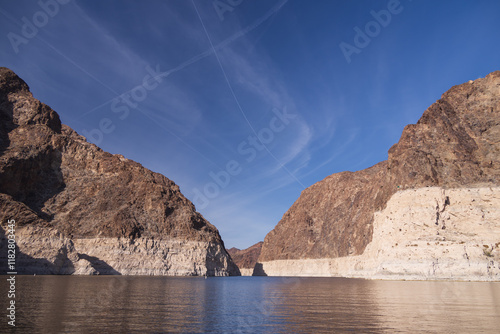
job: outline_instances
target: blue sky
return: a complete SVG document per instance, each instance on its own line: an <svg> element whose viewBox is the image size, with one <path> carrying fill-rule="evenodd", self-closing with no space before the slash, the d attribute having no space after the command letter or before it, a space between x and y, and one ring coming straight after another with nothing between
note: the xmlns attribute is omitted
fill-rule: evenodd
<svg viewBox="0 0 500 334"><path fill-rule="evenodd" d="M425 109L453 85L481 77L499 68L500 3L496 1L439 1L409 0L371 1L241 0L87 1L69 0L11 1L1 0L0 5L0 66L10 67L27 82L35 96L58 112L63 122L107 151L120 154L172 179L210 222L217 226L227 247L245 248L263 239L298 197L303 189L336 172L360 170L386 159L388 149L397 142L405 125L417 121Z"/></svg>

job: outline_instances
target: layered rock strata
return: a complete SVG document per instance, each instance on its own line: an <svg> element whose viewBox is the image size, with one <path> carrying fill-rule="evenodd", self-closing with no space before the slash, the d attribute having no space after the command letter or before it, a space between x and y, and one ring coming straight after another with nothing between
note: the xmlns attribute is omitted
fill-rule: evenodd
<svg viewBox="0 0 500 334"><path fill-rule="evenodd" d="M443 189L439 187L430 187L400 191L392 196L384 210L375 213L372 240L361 255L333 258L275 260L261 263L260 270L271 276L335 276L380 279L437 279L491 281L500 280L500 187Z"/></svg>
<svg viewBox="0 0 500 334"><path fill-rule="evenodd" d="M69 127L61 124L59 117L51 108L33 98L26 83L6 68L0 68L0 196L1 242L0 257L6 257L6 229L8 220L15 219L19 273L58 274L221 275L238 275L239 271L226 251L217 229L196 212L194 205L184 197L175 183L163 176L119 155L112 155L89 143Z"/></svg>
<svg viewBox="0 0 500 334"><path fill-rule="evenodd" d="M499 225L500 147L500 70L483 78L453 87L425 111L418 123L406 126L399 142L390 149L388 160L362 171L338 173L330 176L305 190L275 228L266 236L256 269L263 275L314 275L384 278L499 280Z"/></svg>

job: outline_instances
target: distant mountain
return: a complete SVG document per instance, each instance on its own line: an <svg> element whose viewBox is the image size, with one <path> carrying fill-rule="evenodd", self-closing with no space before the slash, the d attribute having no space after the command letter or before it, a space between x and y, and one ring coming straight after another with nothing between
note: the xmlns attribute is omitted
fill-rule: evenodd
<svg viewBox="0 0 500 334"><path fill-rule="evenodd" d="M15 220L15 236L17 244L16 272L30 274L120 274L143 275L239 275L239 271L226 251L218 230L199 214L192 203L184 197L175 183L163 176L119 155L112 155L88 142L69 127L61 124L58 114L46 105L33 98L26 83L8 68L0 68L0 215L1 223L0 236L2 240L0 254L3 263L7 263L8 221Z"/></svg>
<svg viewBox="0 0 500 334"><path fill-rule="evenodd" d="M242 250L233 247L233 248L228 249L228 252L231 256L234 262L239 268L242 275L247 276L252 276L254 269L256 263L259 257L261 250L263 242L259 242L253 245L246 249Z"/></svg>
<svg viewBox="0 0 500 334"><path fill-rule="evenodd" d="M263 275L336 276L380 278L500 280L500 70L483 78L453 87L425 111L418 123L406 126L398 143L389 150L388 159L370 168L356 172L344 172L332 175L306 189L265 239L258 265Z"/></svg>

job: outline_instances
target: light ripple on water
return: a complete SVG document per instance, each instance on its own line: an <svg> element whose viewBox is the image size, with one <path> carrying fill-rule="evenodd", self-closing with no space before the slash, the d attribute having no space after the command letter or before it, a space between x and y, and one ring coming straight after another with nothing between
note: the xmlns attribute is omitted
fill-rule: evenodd
<svg viewBox="0 0 500 334"><path fill-rule="evenodd" d="M375 281L354 279L328 278L228 277L223 278L102 276L97 277L57 276L17 276L16 326L15 333L85 333L89 332L110 333L288 333L416 333L498 333L500 326L500 283L447 282ZM0 326L3 332L10 332L5 320ZM0 298L0 307L5 310L7 298ZM1 283L2 291L6 292L7 286L5 276Z"/></svg>

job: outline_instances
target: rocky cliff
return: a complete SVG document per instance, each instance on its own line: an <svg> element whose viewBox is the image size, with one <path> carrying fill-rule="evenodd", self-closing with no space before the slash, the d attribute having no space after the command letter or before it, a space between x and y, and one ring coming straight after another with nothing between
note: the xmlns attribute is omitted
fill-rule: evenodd
<svg viewBox="0 0 500 334"><path fill-rule="evenodd" d="M175 183L163 176L119 155L112 155L89 143L69 127L61 124L58 114L46 105L33 98L26 83L7 68L0 68L0 196L1 242L0 257L5 258L7 254L5 232L9 218L16 221L16 238L18 250L17 273L71 274L239 275L239 271L226 251L217 229L196 212L194 205L184 197Z"/></svg>
<svg viewBox="0 0 500 334"><path fill-rule="evenodd" d="M453 87L425 111L418 123L406 126L398 143L389 150L388 160L362 171L334 174L306 189L273 230L266 236L258 264L260 274L275 275L316 275L391 278L403 278L408 277L425 279L454 278L453 271L460 270L460 279L500 280L500 213L500 70L483 78Z"/></svg>
<svg viewBox="0 0 500 334"><path fill-rule="evenodd" d="M263 242L259 242L253 245L248 248L241 250L237 248L232 248L228 249L228 252L231 256L234 262L238 267L240 271L243 276L253 276L254 268L260 255L261 250Z"/></svg>

